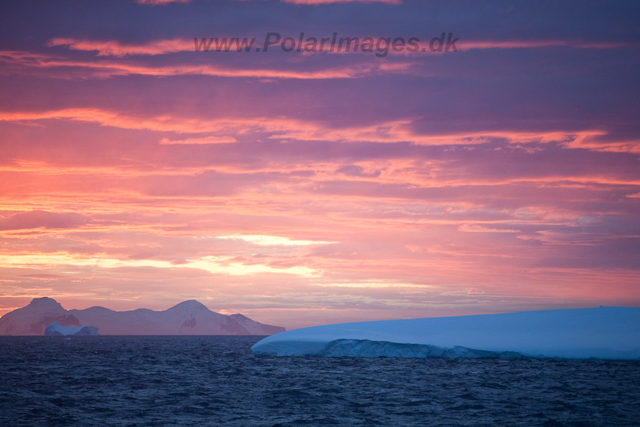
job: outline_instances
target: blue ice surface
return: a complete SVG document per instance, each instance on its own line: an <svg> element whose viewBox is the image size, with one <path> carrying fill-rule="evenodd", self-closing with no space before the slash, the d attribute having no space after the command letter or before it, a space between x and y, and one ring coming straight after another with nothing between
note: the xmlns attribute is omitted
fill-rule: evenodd
<svg viewBox="0 0 640 427"><path fill-rule="evenodd" d="M273 335L262 340L252 347L254 354L285 356L314 355L318 356L387 357L435 357L454 358L521 357L585 359L594 358L603 359L640 360L640 308L614 307L598 307L600 308L556 310L450 317L361 322L302 328Z"/></svg>

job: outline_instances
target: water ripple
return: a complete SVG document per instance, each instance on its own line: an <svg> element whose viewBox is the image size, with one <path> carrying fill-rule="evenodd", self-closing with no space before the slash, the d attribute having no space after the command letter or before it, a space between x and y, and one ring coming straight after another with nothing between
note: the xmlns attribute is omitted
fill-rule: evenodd
<svg viewBox="0 0 640 427"><path fill-rule="evenodd" d="M622 361L512 360L278 357L255 357L249 349L259 337L103 337L75 337L70 340L54 337L0 337L0 425L5 426L321 426L614 426L634 426L640 418L640 361Z"/></svg>

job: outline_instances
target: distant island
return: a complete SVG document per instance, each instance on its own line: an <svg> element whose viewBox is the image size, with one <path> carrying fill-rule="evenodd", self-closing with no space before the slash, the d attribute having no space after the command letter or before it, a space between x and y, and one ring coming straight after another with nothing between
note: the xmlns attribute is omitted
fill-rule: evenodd
<svg viewBox="0 0 640 427"><path fill-rule="evenodd" d="M5 314L0 319L0 335L22 336L27 335L45 335L45 330L55 322L53 329L49 327L49 335L58 335L51 331L79 331L86 327L97 328L100 335L270 335L285 331L283 327L267 325L256 322L241 314L225 315L214 312L196 300L185 301L164 311L155 311L143 308L130 311L116 311L97 306L81 310L66 310L55 299L43 297L33 299L28 305Z"/></svg>

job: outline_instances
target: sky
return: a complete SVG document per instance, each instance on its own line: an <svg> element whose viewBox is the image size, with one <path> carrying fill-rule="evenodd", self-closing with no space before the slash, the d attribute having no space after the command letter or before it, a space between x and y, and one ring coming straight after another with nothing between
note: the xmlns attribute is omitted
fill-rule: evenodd
<svg viewBox="0 0 640 427"><path fill-rule="evenodd" d="M2 2L0 9L0 315L27 304L33 297L50 296L68 309L101 306L117 310L164 309L191 298L222 314L242 313L257 321L292 328L341 322L606 306L640 306L640 3L633 1L549 1L301 0L189 1L141 0L48 2L27 0ZM306 42L334 35L374 39L375 48L357 52L305 50ZM249 51L197 51L194 39L257 38ZM263 50L268 32L304 42L289 52L276 43ZM417 38L417 52L384 48L397 38ZM438 52L441 34L455 43Z"/></svg>

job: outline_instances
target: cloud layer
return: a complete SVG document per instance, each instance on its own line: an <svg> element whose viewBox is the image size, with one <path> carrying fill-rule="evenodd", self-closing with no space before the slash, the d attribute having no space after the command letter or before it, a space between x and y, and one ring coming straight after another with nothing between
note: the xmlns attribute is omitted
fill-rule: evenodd
<svg viewBox="0 0 640 427"><path fill-rule="evenodd" d="M53 296L70 309L101 305L114 309L167 308L182 300L195 299L222 313L241 312L259 321L291 327L348 321L590 306L640 304L640 220L640 132L637 77L640 34L632 18L640 7L630 1L614 9L595 3L465 2L433 3L425 1L159 1L118 1L84 6L20 3L4 10L0 62L0 315L38 296ZM306 36L419 37L424 47L444 30L460 37L456 53L392 53L382 58L363 53L195 52L193 37L263 37L269 31Z"/></svg>

